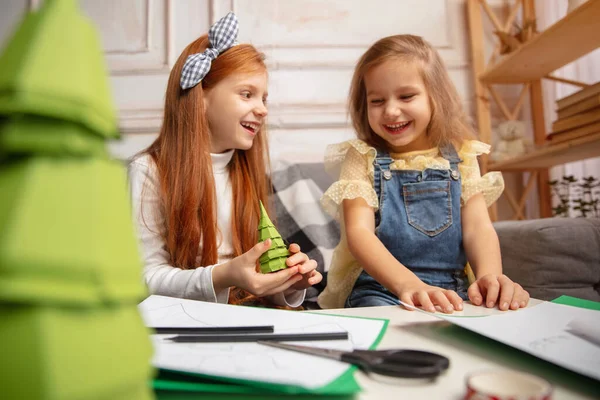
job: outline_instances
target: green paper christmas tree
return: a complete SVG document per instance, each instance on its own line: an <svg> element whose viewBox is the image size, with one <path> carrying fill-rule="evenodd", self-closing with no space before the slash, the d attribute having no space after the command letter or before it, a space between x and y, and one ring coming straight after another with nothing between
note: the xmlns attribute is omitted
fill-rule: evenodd
<svg viewBox="0 0 600 400"><path fill-rule="evenodd" d="M270 248L259 258L260 266L261 273L268 273L273 272L287 268L285 261L290 254L281 236L274 226L263 206L262 202L260 202L260 206L261 214L258 229L259 243L267 239L271 239L272 241Z"/></svg>
<svg viewBox="0 0 600 400"><path fill-rule="evenodd" d="M95 29L80 13L75 0L45 0L41 10L27 14L0 56L0 318L0 367L2 377L2 398L55 400L96 399L144 400L153 398L148 382L152 374L149 333L138 312L137 305L147 294L141 280L141 268L132 221L125 172L122 163L108 159L105 140L119 136L101 49Z"/></svg>

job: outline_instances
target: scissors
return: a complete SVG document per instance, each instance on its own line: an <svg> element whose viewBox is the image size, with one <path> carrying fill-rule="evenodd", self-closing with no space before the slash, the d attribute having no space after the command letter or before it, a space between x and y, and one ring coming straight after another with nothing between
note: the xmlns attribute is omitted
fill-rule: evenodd
<svg viewBox="0 0 600 400"><path fill-rule="evenodd" d="M278 348L334 359L356 365L366 373L383 375L398 378L434 378L449 368L449 359L439 354L415 350L394 349L388 350L364 350L344 351L314 347L288 344L270 341L258 341L257 343Z"/></svg>

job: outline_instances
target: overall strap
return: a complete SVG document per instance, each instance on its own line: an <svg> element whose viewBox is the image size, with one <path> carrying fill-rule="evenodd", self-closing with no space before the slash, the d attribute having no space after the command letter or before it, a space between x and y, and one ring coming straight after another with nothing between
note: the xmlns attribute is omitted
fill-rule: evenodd
<svg viewBox="0 0 600 400"><path fill-rule="evenodd" d="M377 155L373 162L374 168L374 188L376 192L378 199L381 197L382 179L391 179L390 165L394 160L390 157L388 152L386 151L377 150Z"/></svg>
<svg viewBox="0 0 600 400"><path fill-rule="evenodd" d="M440 152L443 157L444 158L449 161L451 170L451 175L453 179L458 180L460 174L458 168L458 164L463 161L458 155L455 148L452 144L448 144L440 147Z"/></svg>

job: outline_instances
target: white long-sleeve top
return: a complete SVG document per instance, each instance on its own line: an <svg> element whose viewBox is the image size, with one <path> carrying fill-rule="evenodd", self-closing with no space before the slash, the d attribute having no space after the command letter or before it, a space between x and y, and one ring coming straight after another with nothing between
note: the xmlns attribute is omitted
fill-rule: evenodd
<svg viewBox="0 0 600 400"><path fill-rule="evenodd" d="M227 166L231 160L235 150L220 154L211 154L217 202L217 222L220 233L218 247L218 264L185 270L169 264L170 258L162 234L164 227L164 217L159 206L159 182L155 164L148 154L136 158L130 163L128 171L134 219L137 229L144 266L143 273L145 282L151 294L222 303L228 303L229 288L215 292L212 277L212 270L230 259L233 253L231 238L231 213L232 193ZM286 296L282 293L270 297L271 301L276 304L297 307L303 302L306 290L288 292ZM198 260L202 250L200 247Z"/></svg>

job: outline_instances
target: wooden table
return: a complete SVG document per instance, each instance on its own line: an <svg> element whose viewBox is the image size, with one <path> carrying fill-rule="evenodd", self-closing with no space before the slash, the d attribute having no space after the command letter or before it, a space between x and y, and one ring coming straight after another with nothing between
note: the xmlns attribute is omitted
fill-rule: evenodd
<svg viewBox="0 0 600 400"><path fill-rule="evenodd" d="M389 319L388 329L378 347L382 349L402 347L436 352L447 356L451 363L449 370L435 381L422 381L404 380L395 383L379 382L359 371L356 375L357 382L365 389L358 398L363 400L384 399L463 399L465 394L465 378L471 373L490 369L495 370L508 369L526 372L542 377L554 385L554 400L563 399L600 399L600 383L571 372L513 348L455 326L434 317L418 312L404 310L397 306L324 310L315 311L320 313ZM501 313L496 309L486 309L466 304L464 313ZM541 301L533 299L529 306L534 306Z"/></svg>

